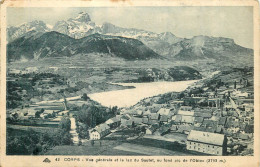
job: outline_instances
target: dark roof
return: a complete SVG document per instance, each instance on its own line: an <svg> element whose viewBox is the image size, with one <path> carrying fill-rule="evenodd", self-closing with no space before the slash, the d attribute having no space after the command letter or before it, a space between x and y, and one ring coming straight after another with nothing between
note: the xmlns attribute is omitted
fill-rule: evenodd
<svg viewBox="0 0 260 167"><path fill-rule="evenodd" d="M212 120L204 120L202 124L206 126L207 127L216 127L217 126L217 122Z"/></svg>
<svg viewBox="0 0 260 167"><path fill-rule="evenodd" d="M176 115L175 122L181 122L182 118L182 115Z"/></svg>
<svg viewBox="0 0 260 167"><path fill-rule="evenodd" d="M208 108L195 108L194 110L195 114L196 112L201 113L208 113L212 114L213 110L214 109Z"/></svg>
<svg viewBox="0 0 260 167"><path fill-rule="evenodd" d="M95 127L95 130L99 133L100 133L106 130L109 130L109 126L107 124L103 123L104 124L101 124Z"/></svg>
<svg viewBox="0 0 260 167"><path fill-rule="evenodd" d="M168 120L168 116L166 115L162 115L160 119L161 122L167 122Z"/></svg>
<svg viewBox="0 0 260 167"><path fill-rule="evenodd" d="M206 127L194 127L194 130L199 131L206 131Z"/></svg>
<svg viewBox="0 0 260 167"><path fill-rule="evenodd" d="M147 130L150 130L152 133L155 132L156 128L152 127L147 127L146 131Z"/></svg>
<svg viewBox="0 0 260 167"><path fill-rule="evenodd" d="M149 119L148 122L149 125L152 125L158 123L158 120L153 120Z"/></svg>
<svg viewBox="0 0 260 167"><path fill-rule="evenodd" d="M142 122L146 124L148 123L149 119L147 118L142 118Z"/></svg>
<svg viewBox="0 0 260 167"><path fill-rule="evenodd" d="M121 119L121 124L124 126L132 126L133 122L133 120L127 120L123 119L122 121Z"/></svg>
<svg viewBox="0 0 260 167"><path fill-rule="evenodd" d="M212 117L212 114L210 113L199 112L195 112L194 115L195 117L199 117L210 118Z"/></svg>
<svg viewBox="0 0 260 167"><path fill-rule="evenodd" d="M240 125L238 121L233 121L232 124L233 122L233 127L239 127Z"/></svg>
<svg viewBox="0 0 260 167"><path fill-rule="evenodd" d="M128 116L124 115L120 118L122 119L129 120L130 118Z"/></svg>
<svg viewBox="0 0 260 167"><path fill-rule="evenodd" d="M161 135L167 132L167 130L168 132L170 128L167 126L163 126L159 128L156 132L160 134Z"/></svg>
<svg viewBox="0 0 260 167"><path fill-rule="evenodd" d="M133 122L136 124L141 124L142 122L142 118L132 117Z"/></svg>
<svg viewBox="0 0 260 167"><path fill-rule="evenodd" d="M178 132L184 133L182 132L186 131L190 131L195 128L193 126L185 125L179 125L178 128Z"/></svg>
<svg viewBox="0 0 260 167"><path fill-rule="evenodd" d="M217 133L221 133L222 129L222 127L221 126L217 126L217 127L215 131Z"/></svg>
<svg viewBox="0 0 260 167"><path fill-rule="evenodd" d="M132 120L127 120L126 123L127 126L132 126L133 122Z"/></svg>
<svg viewBox="0 0 260 167"><path fill-rule="evenodd" d="M158 120L159 118L159 114L155 113L151 113L150 115L150 119L154 120Z"/></svg>
<svg viewBox="0 0 260 167"><path fill-rule="evenodd" d="M227 128L231 128L233 125L232 121L232 117L227 117L225 127Z"/></svg>
<svg viewBox="0 0 260 167"><path fill-rule="evenodd" d="M248 140L249 139L249 135L240 133L239 136L240 139L244 140Z"/></svg>
<svg viewBox="0 0 260 167"><path fill-rule="evenodd" d="M182 106L181 105L180 110L188 111L192 110L192 106Z"/></svg>
<svg viewBox="0 0 260 167"><path fill-rule="evenodd" d="M207 132L211 132L212 133L216 132L217 127L212 127L210 128L206 128L205 132L206 131Z"/></svg>
<svg viewBox="0 0 260 167"><path fill-rule="evenodd" d="M223 125L224 126L226 122L227 118L225 117L220 117L218 123L218 125Z"/></svg>
<svg viewBox="0 0 260 167"><path fill-rule="evenodd" d="M197 123L202 123L204 118L202 117L195 117L194 122Z"/></svg>
<svg viewBox="0 0 260 167"><path fill-rule="evenodd" d="M177 125L172 125L170 129L173 131L177 131Z"/></svg>

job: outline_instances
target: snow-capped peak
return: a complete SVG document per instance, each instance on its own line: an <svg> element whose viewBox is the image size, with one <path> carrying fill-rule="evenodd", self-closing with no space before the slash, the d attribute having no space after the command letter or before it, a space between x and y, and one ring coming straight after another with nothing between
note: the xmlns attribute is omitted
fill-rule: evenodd
<svg viewBox="0 0 260 167"><path fill-rule="evenodd" d="M11 41L22 36L23 36L28 33L33 31L38 32L47 32L51 30L43 21L36 20L26 23L24 23L18 26L14 27L10 27L7 29L8 33L8 41Z"/></svg>
<svg viewBox="0 0 260 167"><path fill-rule="evenodd" d="M46 25L49 29L53 29L53 25L47 24Z"/></svg>
<svg viewBox="0 0 260 167"><path fill-rule="evenodd" d="M89 14L85 12L80 12L78 16L74 19L72 20L76 20L80 22L90 22L91 20Z"/></svg>

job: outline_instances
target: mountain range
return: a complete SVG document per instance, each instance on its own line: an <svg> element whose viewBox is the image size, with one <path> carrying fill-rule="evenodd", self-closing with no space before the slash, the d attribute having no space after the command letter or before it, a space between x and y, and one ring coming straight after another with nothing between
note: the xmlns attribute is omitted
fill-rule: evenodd
<svg viewBox="0 0 260 167"><path fill-rule="evenodd" d="M52 32L47 32L41 35L38 34L27 37L24 36L17 39L12 42L8 43L7 47L8 49L7 53L8 57L8 60L12 60L28 59L26 60L35 59L40 59L46 57L59 57L66 56L68 57L79 54L96 53L101 53L108 54L128 60L145 60L153 58L163 58L146 46L140 41L135 39L122 37L105 35L97 34L92 34L86 37L78 39L73 38L55 31L50 31Z"/></svg>
<svg viewBox="0 0 260 167"><path fill-rule="evenodd" d="M128 60L146 59L155 58L162 58L162 56L168 59L187 61L198 59L210 59L221 60L231 62L235 59L253 59L253 50L237 45L233 39L220 37L198 36L189 39L176 37L175 35L170 32L158 33L132 28L125 28L119 27L110 23L105 23L101 25L96 25L91 19L88 13L82 12L77 17L66 20L59 21L53 26L48 25L41 21L35 21L23 24L16 27L10 27L7 29L8 35L8 58L17 60L24 56L29 59L34 58L34 59L51 56L71 56L80 53L91 53L95 52L102 53L110 53ZM52 38L51 35L54 35L56 39Z"/></svg>

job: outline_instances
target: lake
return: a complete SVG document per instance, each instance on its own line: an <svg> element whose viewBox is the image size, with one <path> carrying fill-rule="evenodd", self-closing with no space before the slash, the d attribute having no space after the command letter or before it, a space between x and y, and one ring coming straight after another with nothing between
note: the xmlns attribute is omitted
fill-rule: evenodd
<svg viewBox="0 0 260 167"><path fill-rule="evenodd" d="M199 80L190 80L188 81L164 82L160 82L140 83L116 83L116 84L124 86L133 86L136 88L130 89L119 90L90 94L88 95L90 98L100 103L105 106L110 107L114 106L123 107L129 107L136 104L137 103L141 100L145 98L155 96L160 94L164 94L170 92L179 92L183 91L189 86Z"/></svg>

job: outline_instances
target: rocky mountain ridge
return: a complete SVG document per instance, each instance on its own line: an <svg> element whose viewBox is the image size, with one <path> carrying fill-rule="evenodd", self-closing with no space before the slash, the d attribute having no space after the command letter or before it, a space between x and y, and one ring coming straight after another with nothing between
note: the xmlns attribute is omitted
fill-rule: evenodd
<svg viewBox="0 0 260 167"><path fill-rule="evenodd" d="M31 38L36 38L44 33L51 31L55 31L68 36L76 39L80 39L96 33L105 35L114 36L120 36L122 37L136 39L140 41L151 49L156 53L168 59L178 60L183 61L188 61L198 59L211 59L227 61L231 61L237 58L240 60L242 60L246 58L252 60L253 53L252 49L245 48L236 44L233 39L220 37L198 36L189 39L176 37L175 35L170 32L156 33L144 30L137 29L133 28L124 28L114 25L110 23L104 23L101 25L96 25L91 19L88 13L82 11L77 17L66 19L68 20L59 21L51 28L53 26L48 25L41 21L34 21L27 24L24 24L19 27L10 27L7 29L8 33L8 41L12 42L13 40L22 37Z"/></svg>
<svg viewBox="0 0 260 167"><path fill-rule="evenodd" d="M113 56L123 58L126 60L145 60L153 58L158 59L158 58L162 59L163 58L142 43L138 40L129 38L120 37L97 34L93 34L83 38L77 39L68 36L54 31L50 31L52 32L47 32L39 36L35 36L27 37L24 36L15 40L7 45L7 56L9 61L14 61L24 59L24 60L39 59L47 57L68 57L79 54L96 53L100 53L109 54Z"/></svg>

